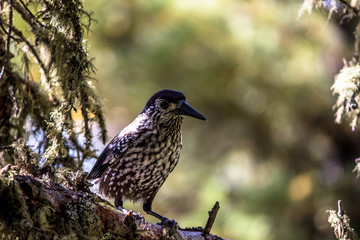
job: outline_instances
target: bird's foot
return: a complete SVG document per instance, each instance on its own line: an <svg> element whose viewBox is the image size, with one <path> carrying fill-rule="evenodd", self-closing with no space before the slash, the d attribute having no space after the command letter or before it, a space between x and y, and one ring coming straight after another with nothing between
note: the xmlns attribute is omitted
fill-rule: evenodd
<svg viewBox="0 0 360 240"><path fill-rule="evenodd" d="M165 228L174 229L178 229L179 227L176 221L174 220L170 220L166 218L166 219L163 220L159 223L156 224L160 225Z"/></svg>
<svg viewBox="0 0 360 240"><path fill-rule="evenodd" d="M163 218L160 224L162 227L165 238L168 237L173 236L178 232L179 228L179 227L176 221L174 220L170 220L165 218L164 220Z"/></svg>
<svg viewBox="0 0 360 240"><path fill-rule="evenodd" d="M139 221L141 225L142 224L145 224L146 222L144 217L139 213L135 213L131 210L129 211L125 210L128 212L124 214L128 214L126 215L133 217L135 221Z"/></svg>
<svg viewBox="0 0 360 240"><path fill-rule="evenodd" d="M121 207L117 207L118 211L119 209L120 211L128 216L132 217L135 221L139 221L141 226L141 224L146 224L145 218L139 213L135 213L131 210L126 210L125 208Z"/></svg>
<svg viewBox="0 0 360 240"><path fill-rule="evenodd" d="M138 228L138 224L136 223L137 217L135 216L139 216L143 218L139 221L143 221L141 220L144 219L140 214L135 214L131 212L133 211L127 211L129 212L124 219L124 224L128 227L129 231L126 235L125 237L128 239L134 239L138 236L149 231L150 230L146 227L148 226L146 224L145 227L140 228ZM140 222L139 227L140 227L141 223Z"/></svg>

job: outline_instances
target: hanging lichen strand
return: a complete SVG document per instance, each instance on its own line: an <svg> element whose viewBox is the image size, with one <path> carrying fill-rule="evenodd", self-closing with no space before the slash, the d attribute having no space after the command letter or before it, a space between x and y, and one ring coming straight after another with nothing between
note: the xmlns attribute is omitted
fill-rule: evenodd
<svg viewBox="0 0 360 240"><path fill-rule="evenodd" d="M331 88L332 93L337 96L336 104L332 107L336 110L335 117L336 123L340 123L345 119L350 121L350 125L353 131L358 125L360 113L359 107L360 99L359 95L360 91L360 23L357 23L353 32L354 38L354 44L353 57L349 60L344 60L344 66L334 78L334 83ZM344 23L356 18L359 18L360 14L360 1L358 0L347 1L343 0L335 1L305 0L299 12L299 17L305 12L311 13L314 8L322 8L328 12L328 18L330 19L335 15L338 22Z"/></svg>
<svg viewBox="0 0 360 240"><path fill-rule="evenodd" d="M48 1L44 0L34 1L9 0L0 2L0 54L0 76L0 141L0 145L8 145L19 139L34 133L43 147L43 157L49 165L61 165L80 170L85 159L89 156L93 156L91 127L93 122L98 122L100 130L102 141L105 142L106 132L101 103L93 88L93 80L90 75L94 73L94 67L88 55L86 41L82 38L89 30L92 21L91 14L84 10L81 1L73 0ZM79 112L82 117L82 128L77 128L78 124L75 125L74 112ZM41 73L39 79L34 78L34 68ZM24 128L25 122L30 122L33 127L29 129ZM84 136L84 142L79 140L79 136ZM17 19L18 27L13 19Z"/></svg>

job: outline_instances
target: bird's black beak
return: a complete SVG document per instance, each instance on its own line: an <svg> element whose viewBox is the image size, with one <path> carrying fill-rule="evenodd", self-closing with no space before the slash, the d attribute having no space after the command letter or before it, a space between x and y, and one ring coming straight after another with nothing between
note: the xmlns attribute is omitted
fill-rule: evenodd
<svg viewBox="0 0 360 240"><path fill-rule="evenodd" d="M205 117L196 110L189 105L188 105L186 101L181 101L179 104L178 108L175 111L177 115L184 115L189 116L202 120L208 120Z"/></svg>

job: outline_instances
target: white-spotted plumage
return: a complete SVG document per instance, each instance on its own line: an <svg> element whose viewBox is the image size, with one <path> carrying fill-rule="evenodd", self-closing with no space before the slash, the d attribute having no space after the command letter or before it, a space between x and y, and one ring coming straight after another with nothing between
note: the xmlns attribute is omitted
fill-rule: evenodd
<svg viewBox="0 0 360 240"><path fill-rule="evenodd" d="M122 208L123 200L130 200L134 202L142 201L144 210L148 213L162 220L167 219L151 210L151 204L156 194L167 178L169 174L175 167L179 159L182 146L182 141L181 126L184 114L186 115L205 120L203 116L186 103L185 97L182 93L171 90L162 90L153 95L147 103L143 111L138 115L136 119L115 136L99 157L93 168L89 174L87 179L99 179L99 192L104 195L111 198L115 198L115 207Z"/></svg>

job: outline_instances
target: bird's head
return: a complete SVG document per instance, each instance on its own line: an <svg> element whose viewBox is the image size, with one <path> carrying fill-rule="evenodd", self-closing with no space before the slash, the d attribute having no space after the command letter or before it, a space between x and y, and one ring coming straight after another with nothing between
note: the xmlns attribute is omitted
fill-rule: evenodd
<svg viewBox="0 0 360 240"><path fill-rule="evenodd" d="M188 116L196 118L202 120L206 120L206 118L196 110L189 105L186 101L185 95L178 91L165 89L157 92L150 98L146 104L144 109L142 112L150 115L151 116L161 116L162 119L167 120L181 116Z"/></svg>

